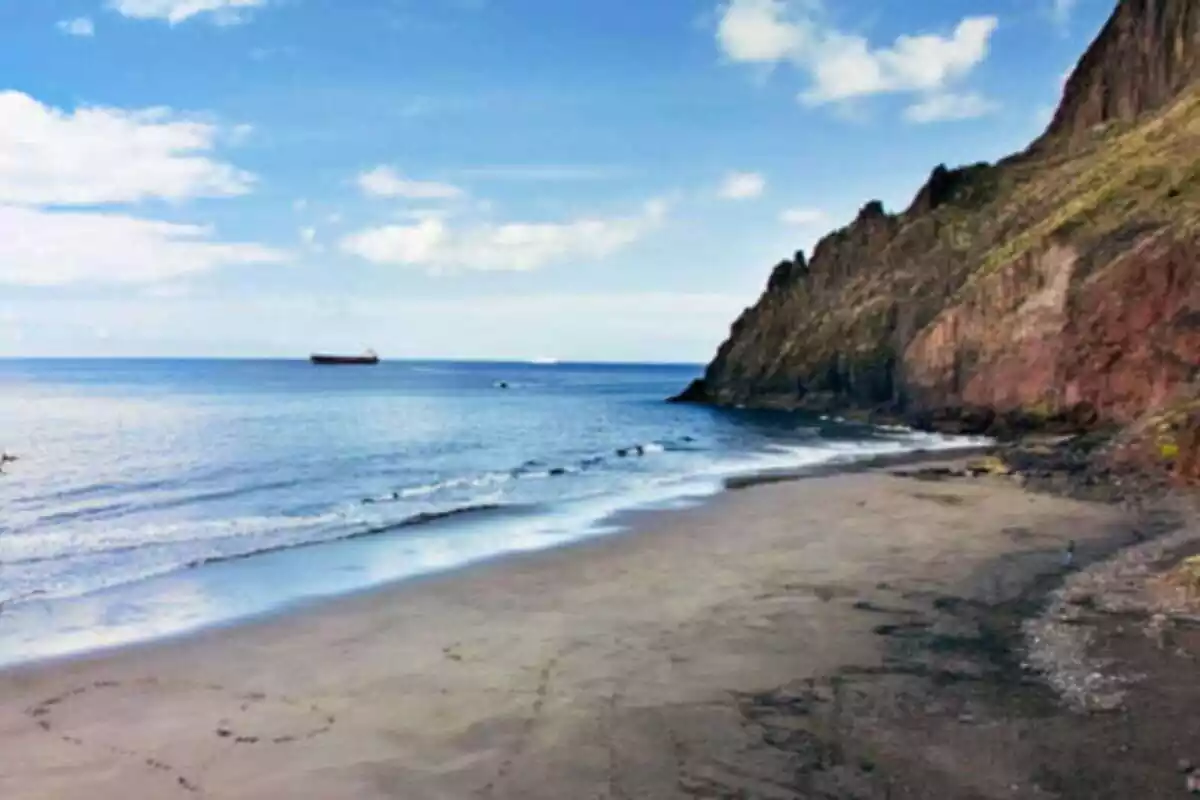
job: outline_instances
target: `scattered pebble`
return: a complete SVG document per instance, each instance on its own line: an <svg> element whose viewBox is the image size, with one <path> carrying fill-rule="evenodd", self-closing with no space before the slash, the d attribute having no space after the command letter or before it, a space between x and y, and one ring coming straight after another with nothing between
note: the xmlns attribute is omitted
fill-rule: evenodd
<svg viewBox="0 0 1200 800"><path fill-rule="evenodd" d="M1097 658L1090 653L1095 631L1086 621L1096 614L1130 613L1148 615L1144 631L1165 650L1170 643L1169 633L1173 617L1189 610L1187 606L1152 590L1163 560L1171 553L1200 539L1200 530L1183 528L1162 538L1130 547L1110 559L1069 575L1062 586L1051 594L1044 613L1025 622L1023 628L1027 649L1026 667L1042 674L1069 707L1082 712L1106 712L1121 709L1129 685L1139 680L1139 676L1120 674L1109 661Z"/></svg>

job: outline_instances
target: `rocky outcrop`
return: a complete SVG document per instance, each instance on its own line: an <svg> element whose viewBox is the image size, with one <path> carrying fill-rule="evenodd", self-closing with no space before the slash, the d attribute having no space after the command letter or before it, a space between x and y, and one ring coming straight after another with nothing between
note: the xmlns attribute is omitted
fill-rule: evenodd
<svg viewBox="0 0 1200 800"><path fill-rule="evenodd" d="M701 381L688 388L681 400L762 407L878 410L975 429L1000 421L1023 428L1052 421L1069 426L1130 421L1146 410L1169 401L1179 386L1200 376L1200 4L1193 0L1123 0L1069 81L1062 106L1045 136L1024 153L1002 162L954 169L938 166L905 211L889 215L878 201L866 204L850 225L825 237L807 260L802 253L777 265L760 300L740 316Z"/></svg>
<svg viewBox="0 0 1200 800"><path fill-rule="evenodd" d="M1089 136L1095 128L1114 120L1129 120L1167 104L1200 76L1200 4L1192 0L1123 0L1095 42L1087 51L1066 83L1063 101L1046 133L1047 138L1077 140Z"/></svg>
<svg viewBox="0 0 1200 800"><path fill-rule="evenodd" d="M1120 432L1109 445L1106 460L1108 464L1142 473L1160 472L1170 474L1177 484L1200 486L1200 382L1179 389L1170 401L1143 416L1135 423Z"/></svg>

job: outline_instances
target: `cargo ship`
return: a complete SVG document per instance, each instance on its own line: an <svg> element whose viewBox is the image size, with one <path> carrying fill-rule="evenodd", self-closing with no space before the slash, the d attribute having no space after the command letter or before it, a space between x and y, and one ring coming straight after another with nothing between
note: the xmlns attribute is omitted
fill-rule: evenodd
<svg viewBox="0 0 1200 800"><path fill-rule="evenodd" d="M311 354L310 359L313 364L320 365L377 365L380 360L374 350L368 350L364 354L354 355Z"/></svg>

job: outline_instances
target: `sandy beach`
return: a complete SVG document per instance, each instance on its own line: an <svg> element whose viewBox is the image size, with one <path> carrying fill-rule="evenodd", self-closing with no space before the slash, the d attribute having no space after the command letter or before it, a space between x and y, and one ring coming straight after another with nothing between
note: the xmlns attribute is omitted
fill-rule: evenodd
<svg viewBox="0 0 1200 800"><path fill-rule="evenodd" d="M1074 724L1034 680L1014 676L996 619L1015 621L1030 590L1061 575L1064 544L1075 539L1081 563L1128 542L1130 521L1115 508L1026 492L1006 477L922 481L889 469L743 487L692 510L639 514L629 519L630 532L547 552L510 558L227 629L76 660L13 670L0 675L0 798L486 798L1101 797L1056 789L1043 760L1031 759L1040 731ZM1069 761L1069 742L1055 752ZM1028 700L1029 714L1011 714Z"/></svg>

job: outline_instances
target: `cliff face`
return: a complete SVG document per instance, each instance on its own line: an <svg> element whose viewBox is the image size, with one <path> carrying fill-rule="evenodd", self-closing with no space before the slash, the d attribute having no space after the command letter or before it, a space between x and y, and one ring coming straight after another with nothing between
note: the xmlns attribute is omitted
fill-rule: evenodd
<svg viewBox="0 0 1200 800"><path fill-rule="evenodd" d="M825 410L855 408L938 417L967 410L1036 420L1127 421L1168 400L1200 376L1200 9L1197 0L1123 0L1068 82L1062 104L1049 129L1028 151L998 164L936 170L905 212L888 215L878 202L866 204L852 224L824 238L807 261L802 254L777 265L760 300L737 320L702 381L688 388L682 399L728 404Z"/></svg>
<svg viewBox="0 0 1200 800"><path fill-rule="evenodd" d="M1200 52L1196 39L1200 24L1200 5L1192 0L1128 0L1120 3L1096 41L1087 52L1066 84L1064 99L1047 132L1047 136L1082 137L1094 127L1110 121L1131 119L1148 110L1162 107L1184 90L1200 73Z"/></svg>

